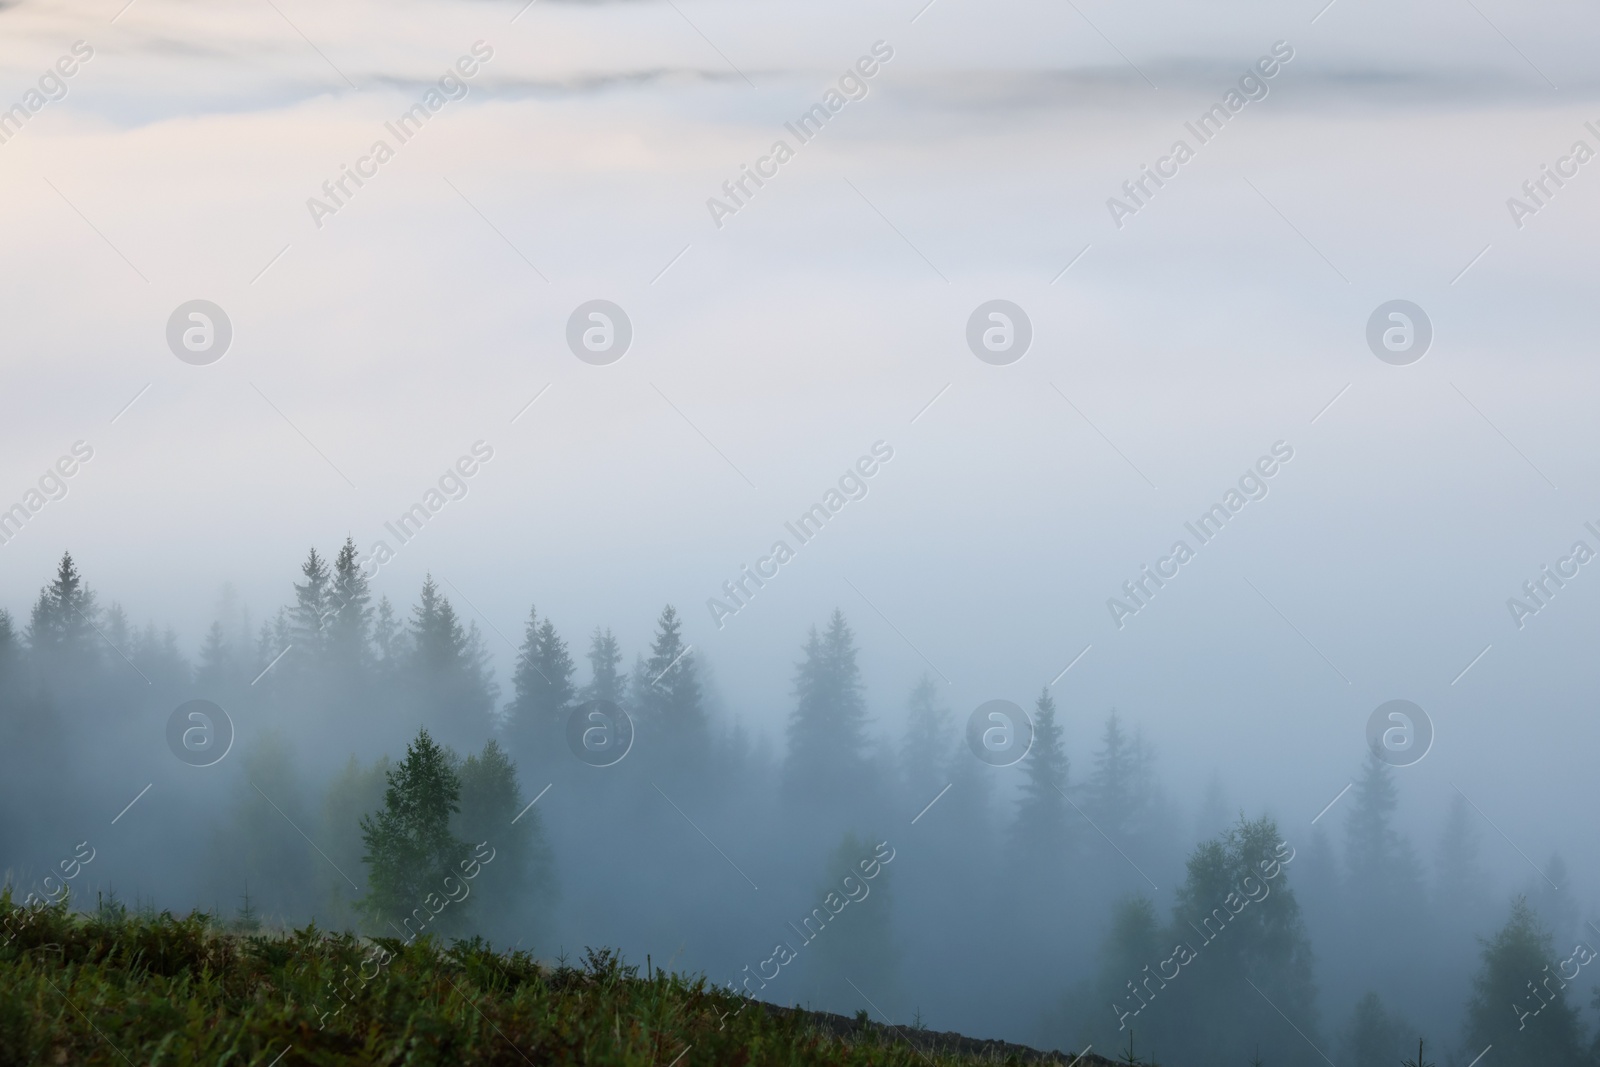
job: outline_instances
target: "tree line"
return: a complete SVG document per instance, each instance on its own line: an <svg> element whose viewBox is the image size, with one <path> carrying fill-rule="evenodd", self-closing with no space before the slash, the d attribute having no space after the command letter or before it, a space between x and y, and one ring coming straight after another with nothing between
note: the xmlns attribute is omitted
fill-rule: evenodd
<svg viewBox="0 0 1600 1067"><path fill-rule="evenodd" d="M1287 839L1269 815L1245 816L1220 778L1189 805L1169 794L1145 733L1113 709L1090 752L1070 758L1062 715L1048 686L1030 700L1035 742L1017 766L993 769L974 758L938 681L915 679L898 712L873 714L853 629L839 610L806 634L798 649L780 744L742 725L669 605L631 664L610 627L589 632L583 670L556 621L530 607L503 694L485 637L429 576L407 612L371 592L349 540L330 559L310 550L284 607L258 624L227 595L191 664L171 629L135 625L119 605L102 606L67 554L21 623L0 609L0 869L19 882L95 812L127 803L108 786L132 753L155 747L167 712L195 695L217 701L239 724L239 751L207 785L215 802L163 837L141 864L98 861L92 871L177 907L208 904L246 926L313 921L388 937L484 935L552 955L585 944L618 946L730 980L752 960L772 959L790 916L811 914L872 841L892 840L896 864L794 958L764 996L854 1012L864 996L903 1017L1064 1047L1122 1048L1182 1063L1320 1063L1323 1048L1354 1067L1393 1063L1423 1035L1465 1063L1485 1046L1528 1052L1523 1062L1575 1064L1595 1059L1578 1005L1580 914L1559 862L1515 902L1491 892L1472 811L1458 799L1441 831L1430 871L1399 828L1400 795L1391 767L1370 756L1355 783L1340 844L1321 825ZM635 749L615 767L588 767L568 750L567 720L578 705L601 699L623 707L636 725Z"/></svg>

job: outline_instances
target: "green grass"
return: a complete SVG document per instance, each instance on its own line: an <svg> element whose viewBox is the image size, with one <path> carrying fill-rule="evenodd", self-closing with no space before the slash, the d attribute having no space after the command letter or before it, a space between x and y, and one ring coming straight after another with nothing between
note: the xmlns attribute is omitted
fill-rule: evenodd
<svg viewBox="0 0 1600 1067"><path fill-rule="evenodd" d="M88 915L57 906L22 910L0 892L0 1064L212 1065L383 1064L589 1064L694 1067L702 1065L937 1065L1022 1062L1025 1050L939 1051L936 1039L913 1033L918 1048L900 1031L864 1022L763 1005L708 986L704 979L657 972L645 978L609 951L590 951L581 967L542 964L526 953L497 953L477 939L445 948L431 941L370 940L308 928L277 935L230 933L204 915L131 914L115 904Z"/></svg>

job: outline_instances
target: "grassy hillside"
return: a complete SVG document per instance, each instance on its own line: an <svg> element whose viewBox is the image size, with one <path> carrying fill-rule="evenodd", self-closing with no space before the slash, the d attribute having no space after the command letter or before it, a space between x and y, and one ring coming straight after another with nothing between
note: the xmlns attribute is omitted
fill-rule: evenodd
<svg viewBox="0 0 1600 1067"><path fill-rule="evenodd" d="M1072 1061L1017 1046L886 1026L748 1001L677 974L641 974L608 952L589 952L581 966L542 964L525 953L500 954L478 941L443 948L430 942L369 941L307 928L280 937L222 932L205 916L132 916L115 907L89 917L58 907L24 910L13 906L8 892L0 897L0 1067L16 1064L205 1064L291 1067L298 1064L592 1064L685 1067L705 1065L944 1065ZM1080 1065L1107 1063L1090 1055Z"/></svg>

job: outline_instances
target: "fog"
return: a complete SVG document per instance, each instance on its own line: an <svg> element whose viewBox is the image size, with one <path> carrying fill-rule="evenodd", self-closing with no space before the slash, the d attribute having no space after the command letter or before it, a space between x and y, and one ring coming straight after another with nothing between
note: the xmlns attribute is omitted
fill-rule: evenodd
<svg viewBox="0 0 1600 1067"><path fill-rule="evenodd" d="M1600 936L1600 870L1580 818L1594 809L1600 525L1589 247L1600 220L1594 11L1574 4L1162 4L491 2L319 5L21 1L0 6L0 270L6 299L0 457L0 871L16 896L216 913L222 921L379 934L361 828L421 729L446 748L467 796L456 830L508 856L436 930L556 957L603 945L773 1001L1109 1056L1128 1036L1166 1063L1392 1063L1419 1034L1442 1064L1508 1063L1563 1059L1600 1031L1593 976L1558 966ZM1562 993L1563 1031L1481 957L1522 896ZM1264 879L1236 945L1195 930L1200 977L1141 987L1244 871ZM514 824L484 752L490 740L515 764ZM837 888L836 931L796 929ZM588 655L606 629L616 638L615 679Z"/></svg>

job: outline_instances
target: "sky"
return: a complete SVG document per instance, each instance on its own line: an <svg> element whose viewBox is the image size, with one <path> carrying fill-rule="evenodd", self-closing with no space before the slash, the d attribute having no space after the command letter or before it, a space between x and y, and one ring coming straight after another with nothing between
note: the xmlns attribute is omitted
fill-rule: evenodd
<svg viewBox="0 0 1600 1067"><path fill-rule="evenodd" d="M1571 161L1575 141L1600 151L1589 7L1476 0L1389 4L968 3L489 2L314 5L297 0L22 2L0 5L0 108L56 94L0 146L0 285L7 292L0 415L0 509L19 502L80 441L93 455L0 551L0 603L22 613L69 548L103 599L175 628L192 654L229 582L261 620L285 601L306 548L391 546L373 589L407 606L429 572L490 641L503 682L530 603L580 646L596 624L615 627L631 660L663 604L676 604L729 712L778 741L805 632L839 606L856 628L877 729L897 733L911 684L928 671L960 710L1052 689L1080 754L1114 705L1146 729L1175 788L1191 793L1214 772L1302 828L1351 780L1374 708L1406 698L1430 717L1434 747L1400 777L1409 802L1432 818L1459 789L1494 828L1489 855L1514 879L1558 848L1592 885L1596 871L1570 814L1593 809L1596 669L1586 640L1600 621L1600 564L1584 565L1532 615L1507 604L1600 524L1588 270L1600 199L1600 161ZM707 606L875 446L892 452L852 500L733 616ZM614 363L586 363L567 343L569 317L593 299L623 308L633 339ZM967 344L969 318L992 299L1022 308L1033 338L1014 363L985 363ZM1433 333L1425 355L1399 366L1368 344L1368 319L1395 299L1422 308ZM220 359L185 363L168 342L168 321L194 299L222 308L233 335ZM386 529L477 445L493 457L403 546ZM1185 529L1276 449L1293 453L1209 543ZM1135 615L1107 605L1182 538L1197 550ZM812 140L787 129L877 49L875 72ZM1275 54L1259 92L1204 144L1187 128ZM733 212L723 189L782 139L794 153ZM1182 139L1194 154L1138 204L1123 190ZM382 141L395 151L333 206L324 188ZM404 144L386 126L441 86L448 98ZM1532 201L1522 187L1549 165L1577 171Z"/></svg>

